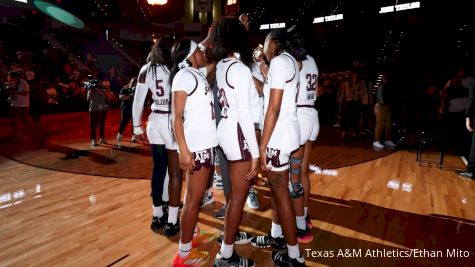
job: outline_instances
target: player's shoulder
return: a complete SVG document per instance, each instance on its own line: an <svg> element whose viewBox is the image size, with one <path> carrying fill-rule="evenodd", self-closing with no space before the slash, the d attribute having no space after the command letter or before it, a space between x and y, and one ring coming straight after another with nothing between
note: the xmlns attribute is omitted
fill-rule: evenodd
<svg viewBox="0 0 475 267"><path fill-rule="evenodd" d="M290 55L284 54L280 54L272 59L270 63L270 68L271 66L275 68L276 67L282 68L283 67L287 68L291 65L293 64L293 59Z"/></svg>
<svg viewBox="0 0 475 267"><path fill-rule="evenodd" d="M138 83L145 83L147 74L148 64L146 64L142 66L139 73L138 79Z"/></svg>
<svg viewBox="0 0 475 267"><path fill-rule="evenodd" d="M240 61L236 61L231 65L230 65L229 69L230 71L239 75L251 75L251 71L249 67L244 64L244 63Z"/></svg>
<svg viewBox="0 0 475 267"><path fill-rule="evenodd" d="M184 69L180 69L176 74L174 79L194 79L192 78L196 76L192 73L192 71L186 68L182 68Z"/></svg>
<svg viewBox="0 0 475 267"><path fill-rule="evenodd" d="M308 61L310 63L314 63L315 65L315 60L311 55L307 55L305 61Z"/></svg>
<svg viewBox="0 0 475 267"><path fill-rule="evenodd" d="M179 70L173 79L172 83L172 87L179 86L187 86L185 87L197 86L198 84L197 74L194 74L193 71L186 68L182 68L184 69Z"/></svg>

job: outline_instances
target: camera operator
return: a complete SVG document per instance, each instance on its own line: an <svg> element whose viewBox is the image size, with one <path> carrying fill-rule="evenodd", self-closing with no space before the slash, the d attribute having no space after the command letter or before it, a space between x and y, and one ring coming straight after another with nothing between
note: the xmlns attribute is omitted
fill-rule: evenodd
<svg viewBox="0 0 475 267"><path fill-rule="evenodd" d="M89 101L90 126L91 130L91 146L97 146L96 137L96 130L98 124L99 126L99 144L105 144L104 136L105 122L107 108L106 101L106 94L101 86L101 82L97 80L91 80L87 85L88 92L87 93L87 101Z"/></svg>
<svg viewBox="0 0 475 267"><path fill-rule="evenodd" d="M15 138L19 137L18 126L17 121L20 120L22 121L26 129L28 126L28 122L29 98L29 88L28 83L21 78L21 72L11 71L8 74L8 82L9 86L8 92L10 95L10 108L11 121L12 125L13 137Z"/></svg>
<svg viewBox="0 0 475 267"><path fill-rule="evenodd" d="M127 125L132 117L132 107L135 90L137 83L137 78L133 77L130 81L131 82L122 88L119 94L119 98L121 101L120 107L121 111L121 120L118 132L116 139L118 148L122 147L121 146L120 142L122 138L122 135ZM132 132L131 142L136 142L135 136Z"/></svg>

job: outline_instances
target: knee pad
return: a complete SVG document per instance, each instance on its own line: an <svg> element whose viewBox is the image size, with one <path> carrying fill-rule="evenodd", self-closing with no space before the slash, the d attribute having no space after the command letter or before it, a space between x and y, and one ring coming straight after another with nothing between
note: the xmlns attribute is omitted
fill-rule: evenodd
<svg viewBox="0 0 475 267"><path fill-rule="evenodd" d="M288 184L290 196L293 198L298 198L304 195L304 188L300 178L301 168L302 159L300 158L290 157L290 163L289 180L289 184ZM296 175L299 177L298 182L292 182L291 177L292 175ZM299 168L294 168L293 169L292 164L299 164Z"/></svg>

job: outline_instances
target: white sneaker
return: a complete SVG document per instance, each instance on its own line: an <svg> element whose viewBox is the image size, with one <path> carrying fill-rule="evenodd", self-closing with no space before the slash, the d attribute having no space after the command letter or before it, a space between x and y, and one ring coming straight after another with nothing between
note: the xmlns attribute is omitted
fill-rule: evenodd
<svg viewBox="0 0 475 267"><path fill-rule="evenodd" d="M208 189L205 193L201 202L200 208L202 208L206 206L214 203L215 201L213 197L213 193L212 191L210 195L208 192ZM211 190L210 188L209 190Z"/></svg>
<svg viewBox="0 0 475 267"><path fill-rule="evenodd" d="M92 139L91 142L92 147L93 146L97 146L97 143L95 139Z"/></svg>
<svg viewBox="0 0 475 267"><path fill-rule="evenodd" d="M214 176L214 187L219 190L223 190L223 185L222 176L217 174L215 171Z"/></svg>
<svg viewBox="0 0 475 267"><path fill-rule="evenodd" d="M384 146L389 147L387 148L393 149L396 145L390 140L384 142Z"/></svg>
<svg viewBox="0 0 475 267"><path fill-rule="evenodd" d="M100 138L99 140L99 144L105 144L106 143L104 139L105 138Z"/></svg>
<svg viewBox="0 0 475 267"><path fill-rule="evenodd" d="M116 139L116 141L118 148L121 148L121 143L120 143L122 136L122 134L118 133Z"/></svg>
<svg viewBox="0 0 475 267"><path fill-rule="evenodd" d="M247 206L252 209L258 209L259 207L259 203L257 197L257 192L251 187L250 187L248 192L248 196L246 202Z"/></svg>
<svg viewBox="0 0 475 267"><path fill-rule="evenodd" d="M376 151L380 151L384 149L384 145L382 145L380 141L374 141L373 144L373 149Z"/></svg>
<svg viewBox="0 0 475 267"><path fill-rule="evenodd" d="M137 140L135 135L132 135L131 140L132 143L136 143L137 141Z"/></svg>

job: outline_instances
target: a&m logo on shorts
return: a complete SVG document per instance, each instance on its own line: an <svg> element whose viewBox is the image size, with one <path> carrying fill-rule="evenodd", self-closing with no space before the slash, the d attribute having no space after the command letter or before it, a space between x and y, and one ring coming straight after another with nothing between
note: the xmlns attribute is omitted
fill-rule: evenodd
<svg viewBox="0 0 475 267"><path fill-rule="evenodd" d="M200 151L195 153L195 162L205 163L208 159L209 162L210 156L211 156L209 151Z"/></svg>

